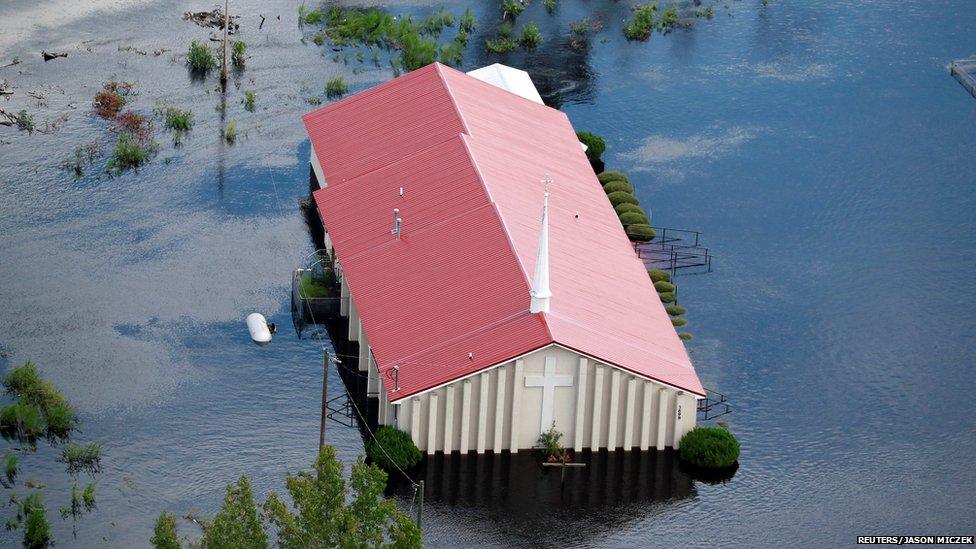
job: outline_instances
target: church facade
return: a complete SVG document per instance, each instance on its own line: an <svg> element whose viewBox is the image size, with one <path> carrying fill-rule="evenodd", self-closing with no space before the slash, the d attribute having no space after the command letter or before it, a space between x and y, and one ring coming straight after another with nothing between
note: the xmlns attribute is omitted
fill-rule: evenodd
<svg viewBox="0 0 976 549"><path fill-rule="evenodd" d="M320 189L313 194L341 280L341 315L348 317L348 338L359 343L358 369L368 377L367 392L378 396L378 422L408 432L419 448L428 453L521 451L535 447L540 434L554 427L563 434L562 445L576 449L638 450L677 448L680 437L695 426L697 402L705 393L687 354L585 156L565 115L542 104L526 73L498 65L465 74L436 63L304 116L312 144L311 165Z"/></svg>

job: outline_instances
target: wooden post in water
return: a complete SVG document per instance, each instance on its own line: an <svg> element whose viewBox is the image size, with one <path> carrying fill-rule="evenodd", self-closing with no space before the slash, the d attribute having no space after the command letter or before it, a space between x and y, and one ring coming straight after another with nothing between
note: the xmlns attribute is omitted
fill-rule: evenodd
<svg viewBox="0 0 976 549"><path fill-rule="evenodd" d="M229 13L229 0L225 0L224 21L223 46L223 51L221 73L220 81L221 83L222 89L226 90L227 76L228 76L227 69L227 59L228 49L227 45L228 39Z"/></svg>
<svg viewBox="0 0 976 549"><path fill-rule="evenodd" d="M425 484L425 480L419 481L418 496L418 502L417 521L416 521L418 529L422 532L422 520L424 500Z"/></svg>
<svg viewBox="0 0 976 549"><path fill-rule="evenodd" d="M321 408L319 449L320 454L325 443L327 412L327 406L328 398L327 393L328 389L329 363L329 357L327 348L323 346L323 370L322 393Z"/></svg>

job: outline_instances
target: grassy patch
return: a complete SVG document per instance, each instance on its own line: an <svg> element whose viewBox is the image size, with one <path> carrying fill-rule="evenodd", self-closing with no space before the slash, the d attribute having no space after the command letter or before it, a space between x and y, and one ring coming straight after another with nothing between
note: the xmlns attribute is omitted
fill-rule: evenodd
<svg viewBox="0 0 976 549"><path fill-rule="evenodd" d="M236 121L232 121L228 122L225 128L224 133L224 138L227 143L232 144L236 142L237 134L237 128Z"/></svg>
<svg viewBox="0 0 976 549"><path fill-rule="evenodd" d="M94 95L93 106L96 114L104 118L114 118L126 104L128 95L131 93L131 85L127 83L122 83L113 80L103 84L103 89Z"/></svg>
<svg viewBox="0 0 976 549"><path fill-rule="evenodd" d="M8 392L16 397L16 400L0 409L0 427L10 431L17 431L29 438L37 437L46 432L50 435L64 437L72 430L76 421L75 412L65 397L50 383L42 379L35 365L28 361L22 365L12 369L3 376L2 382Z"/></svg>
<svg viewBox="0 0 976 549"><path fill-rule="evenodd" d="M543 0L543 3L548 13L551 14L553 13L555 9L557 4L557 0Z"/></svg>
<svg viewBox="0 0 976 549"><path fill-rule="evenodd" d="M12 451L8 451L4 458L4 469L6 478L12 482L16 477L18 470L18 457L16 453Z"/></svg>
<svg viewBox="0 0 976 549"><path fill-rule="evenodd" d="M495 39L490 39L486 41L485 46L487 50L492 53L503 54L511 52L518 48L518 43L510 38L500 37Z"/></svg>
<svg viewBox="0 0 976 549"><path fill-rule="evenodd" d="M47 547L52 539L49 523L46 516L46 512L40 493L33 493L25 499L21 506L23 514L26 518L23 542L24 547L31 548L36 548Z"/></svg>
<svg viewBox="0 0 976 549"><path fill-rule="evenodd" d="M254 91L245 91L244 94L243 104L245 109L250 112L254 112L255 108L256 94Z"/></svg>
<svg viewBox="0 0 976 549"><path fill-rule="evenodd" d="M191 43L187 56L187 64L192 71L204 73L217 67L217 61L210 49L206 44L194 40Z"/></svg>
<svg viewBox="0 0 976 549"><path fill-rule="evenodd" d="M95 507L95 486L93 483L89 483L82 494L82 501L85 507L89 511Z"/></svg>
<svg viewBox="0 0 976 549"><path fill-rule="evenodd" d="M525 5L518 0L503 0L501 8L503 18L509 19L514 21L525 9Z"/></svg>
<svg viewBox="0 0 976 549"><path fill-rule="evenodd" d="M344 80L342 76L338 76L338 77L328 80L325 86L325 93L328 98L333 99L339 98L347 93L349 89L348 85Z"/></svg>
<svg viewBox="0 0 976 549"><path fill-rule="evenodd" d="M62 448L62 453L58 460L59 462L66 463L68 471L73 474L79 471L86 471L93 473L98 471L100 467L100 457L101 443L96 441L86 445L73 442L71 442Z"/></svg>
<svg viewBox="0 0 976 549"><path fill-rule="evenodd" d="M304 274L299 280L299 290L301 295L306 298L316 298L327 297L331 295L330 282L328 277L316 277L311 274Z"/></svg>

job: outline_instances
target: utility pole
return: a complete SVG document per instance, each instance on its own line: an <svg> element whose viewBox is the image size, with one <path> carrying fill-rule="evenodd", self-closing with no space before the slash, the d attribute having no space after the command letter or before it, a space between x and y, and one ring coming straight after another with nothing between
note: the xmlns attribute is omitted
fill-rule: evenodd
<svg viewBox="0 0 976 549"><path fill-rule="evenodd" d="M416 522L418 529L422 532L422 519L424 502L425 482L424 480L420 480L418 490L418 503L417 518Z"/></svg>
<svg viewBox="0 0 976 549"><path fill-rule="evenodd" d="M322 394L321 406L320 429L319 451L320 453L325 443L327 412L327 406L328 398L327 393L328 389L329 365L329 355L326 347L323 347L323 371Z"/></svg>
<svg viewBox="0 0 976 549"><path fill-rule="evenodd" d="M228 78L227 67L228 43L229 11L229 0L225 0L224 21L223 46L223 51L221 72L221 76L220 80L222 89L226 90L227 76Z"/></svg>

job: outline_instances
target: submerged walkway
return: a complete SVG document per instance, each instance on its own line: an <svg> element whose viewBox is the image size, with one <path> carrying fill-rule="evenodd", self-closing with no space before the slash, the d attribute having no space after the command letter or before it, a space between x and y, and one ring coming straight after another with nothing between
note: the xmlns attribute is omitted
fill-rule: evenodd
<svg viewBox="0 0 976 549"><path fill-rule="evenodd" d="M976 55L967 59L953 61L950 65L950 74L954 76L967 90L972 95L976 98Z"/></svg>

